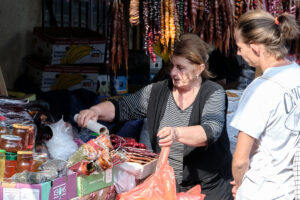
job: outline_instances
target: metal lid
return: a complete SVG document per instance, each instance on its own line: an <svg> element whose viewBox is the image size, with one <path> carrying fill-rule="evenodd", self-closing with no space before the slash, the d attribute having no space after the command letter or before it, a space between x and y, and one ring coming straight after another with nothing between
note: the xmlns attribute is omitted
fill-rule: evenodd
<svg viewBox="0 0 300 200"><path fill-rule="evenodd" d="M3 139L16 141L20 141L23 139L21 137L13 135L1 135L2 140Z"/></svg>
<svg viewBox="0 0 300 200"><path fill-rule="evenodd" d="M16 123L12 125L13 128L24 129L28 129L32 128L28 125L20 124Z"/></svg>
<svg viewBox="0 0 300 200"><path fill-rule="evenodd" d="M33 152L31 151L18 151L17 154L23 154L21 155L28 154L26 155L33 154Z"/></svg>

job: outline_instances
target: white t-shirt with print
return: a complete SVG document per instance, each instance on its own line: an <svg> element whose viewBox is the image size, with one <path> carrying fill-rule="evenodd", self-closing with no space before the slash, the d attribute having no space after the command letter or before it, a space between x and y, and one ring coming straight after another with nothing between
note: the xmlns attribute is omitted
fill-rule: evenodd
<svg viewBox="0 0 300 200"><path fill-rule="evenodd" d="M299 139L300 113L299 114L300 106L296 105L300 103L300 67L295 63L290 65L270 68L265 71L262 76L255 79L245 90L239 102L238 108L230 125L256 139L250 157L250 165L249 169L244 176L242 183L237 192L237 200L241 200L251 199L256 200L261 199L265 200L272 199L293 199L294 195L293 162L295 147ZM280 86L278 82L285 87Z"/></svg>

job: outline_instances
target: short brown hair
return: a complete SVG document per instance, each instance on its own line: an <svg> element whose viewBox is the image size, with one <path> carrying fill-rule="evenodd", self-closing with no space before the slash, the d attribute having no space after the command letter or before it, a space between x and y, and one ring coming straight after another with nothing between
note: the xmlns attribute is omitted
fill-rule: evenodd
<svg viewBox="0 0 300 200"><path fill-rule="evenodd" d="M181 36L179 40L175 44L173 55L183 57L188 60L192 63L195 64L204 64L205 68L201 75L206 78L209 78L214 76L209 72L208 68L208 64L207 64L209 56L209 47L207 43L200 39L200 37L195 34L190 33L186 33Z"/></svg>
<svg viewBox="0 0 300 200"><path fill-rule="evenodd" d="M288 54L288 50L286 46L286 40L296 39L299 33L299 28L294 17L287 13L282 14L275 19L270 13L262 10L252 10L242 15L239 19L237 23L237 31L239 31L243 42L247 44L254 43L256 42L264 45L267 51L272 54L278 59L283 58Z"/></svg>

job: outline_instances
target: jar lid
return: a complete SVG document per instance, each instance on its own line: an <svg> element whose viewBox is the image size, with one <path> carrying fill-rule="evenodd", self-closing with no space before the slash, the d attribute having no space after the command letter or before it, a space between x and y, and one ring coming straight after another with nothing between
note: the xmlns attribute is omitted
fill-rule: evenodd
<svg viewBox="0 0 300 200"><path fill-rule="evenodd" d="M0 149L0 153L5 153L6 151L7 150Z"/></svg>
<svg viewBox="0 0 300 200"><path fill-rule="evenodd" d="M31 151L18 151L17 154L21 154L24 155L27 154L25 155L33 154L33 152Z"/></svg>
<svg viewBox="0 0 300 200"><path fill-rule="evenodd" d="M4 116L0 116L0 121L5 121L6 119L6 117Z"/></svg>
<svg viewBox="0 0 300 200"><path fill-rule="evenodd" d="M1 138L8 140L19 141L23 140L22 139L21 137L13 135L1 135Z"/></svg>
<svg viewBox="0 0 300 200"><path fill-rule="evenodd" d="M29 129L30 127L31 126L27 125L15 123L16 124L11 125L13 126L13 128L25 129Z"/></svg>
<svg viewBox="0 0 300 200"><path fill-rule="evenodd" d="M33 153L33 156L36 157L47 157L48 156L47 153Z"/></svg>
<svg viewBox="0 0 300 200"><path fill-rule="evenodd" d="M6 160L17 160L17 153L7 152L6 152L5 156L6 154Z"/></svg>

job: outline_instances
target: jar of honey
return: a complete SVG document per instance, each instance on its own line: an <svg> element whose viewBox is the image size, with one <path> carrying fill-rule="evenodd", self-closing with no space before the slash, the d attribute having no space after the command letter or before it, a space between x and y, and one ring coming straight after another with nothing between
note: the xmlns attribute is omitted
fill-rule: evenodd
<svg viewBox="0 0 300 200"><path fill-rule="evenodd" d="M0 116L0 135L2 135L9 134L9 130L6 123L6 117L4 116Z"/></svg>
<svg viewBox="0 0 300 200"><path fill-rule="evenodd" d="M17 162L16 173L20 173L26 170L27 171L31 171L33 160L33 152L31 151L18 151L17 154Z"/></svg>
<svg viewBox="0 0 300 200"><path fill-rule="evenodd" d="M47 153L34 153L33 155L33 159L32 170L30 171L36 172L40 171L39 168L40 165L47 161Z"/></svg>
<svg viewBox="0 0 300 200"><path fill-rule="evenodd" d="M3 149L7 151L8 152L16 152L22 149L22 144L21 142L22 138L18 136L12 135L1 135L0 138L0 149Z"/></svg>
<svg viewBox="0 0 300 200"><path fill-rule="evenodd" d="M0 150L0 179L1 183L3 181L5 166L5 155L6 151L1 149Z"/></svg>
<svg viewBox="0 0 300 200"><path fill-rule="evenodd" d="M22 150L26 150L28 146L29 136L30 133L29 132L30 126L19 124L13 124L12 134L18 136L22 138Z"/></svg>
<svg viewBox="0 0 300 200"><path fill-rule="evenodd" d="M16 168L17 164L17 153L6 152L5 155L6 159L5 160L5 166L4 177L4 181L10 181L10 177L12 177L15 173Z"/></svg>
<svg viewBox="0 0 300 200"><path fill-rule="evenodd" d="M35 142L35 130L34 126L30 125L29 124L28 135L29 133L28 139L28 143L27 150L33 150Z"/></svg>

